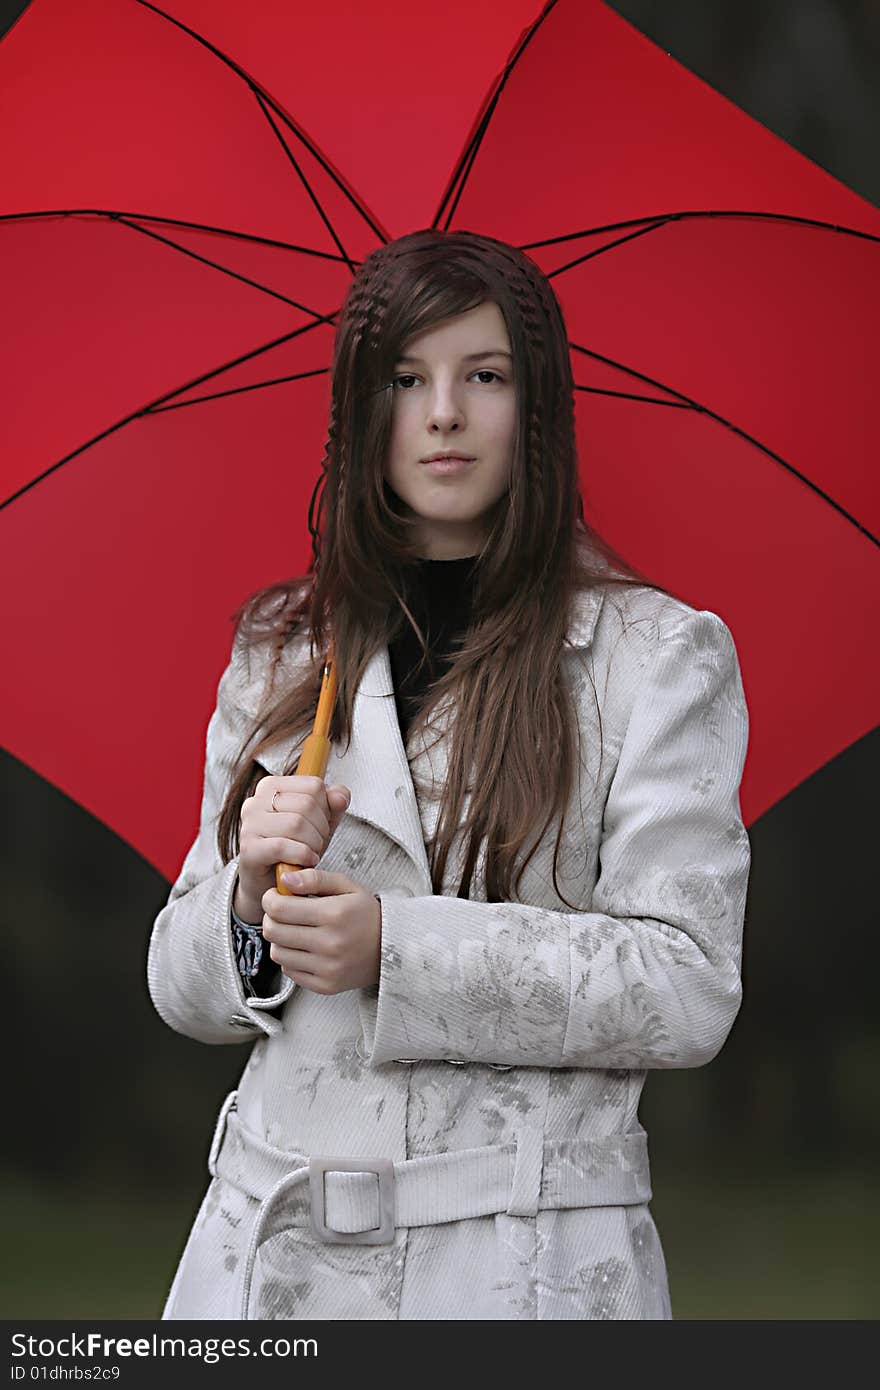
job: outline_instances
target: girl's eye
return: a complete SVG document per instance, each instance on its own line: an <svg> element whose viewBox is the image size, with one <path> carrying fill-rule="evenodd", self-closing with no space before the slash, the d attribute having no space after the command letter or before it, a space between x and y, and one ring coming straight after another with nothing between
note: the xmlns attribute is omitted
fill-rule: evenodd
<svg viewBox="0 0 880 1390"><path fill-rule="evenodd" d="M494 378L500 382L504 380L500 374L491 369L480 369L472 375L479 376L488 376ZM414 374L400 374L393 378L392 386L398 387L398 383L405 381L414 381L418 379ZM484 382L480 384L493 384L490 382ZM410 388L404 387L399 389L407 390Z"/></svg>

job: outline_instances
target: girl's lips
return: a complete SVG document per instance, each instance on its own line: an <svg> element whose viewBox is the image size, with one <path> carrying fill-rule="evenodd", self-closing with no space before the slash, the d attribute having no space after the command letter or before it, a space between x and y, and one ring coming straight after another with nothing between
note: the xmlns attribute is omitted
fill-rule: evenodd
<svg viewBox="0 0 880 1390"><path fill-rule="evenodd" d="M472 459L448 458L446 459L436 459L425 462L422 466L435 473L442 474L448 474L461 472L471 467L477 461Z"/></svg>

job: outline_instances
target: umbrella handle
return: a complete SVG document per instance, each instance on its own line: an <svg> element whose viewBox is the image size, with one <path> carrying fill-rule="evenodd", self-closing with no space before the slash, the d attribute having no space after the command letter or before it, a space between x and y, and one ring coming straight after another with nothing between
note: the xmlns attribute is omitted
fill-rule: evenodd
<svg viewBox="0 0 880 1390"><path fill-rule="evenodd" d="M337 686L333 646L331 640L325 662L321 689L312 733L306 739L296 769L297 775L324 776L329 756L331 745L329 730ZM282 883L281 875L285 872L297 870L303 866L283 862L276 865L276 888L280 895L293 896L293 892Z"/></svg>

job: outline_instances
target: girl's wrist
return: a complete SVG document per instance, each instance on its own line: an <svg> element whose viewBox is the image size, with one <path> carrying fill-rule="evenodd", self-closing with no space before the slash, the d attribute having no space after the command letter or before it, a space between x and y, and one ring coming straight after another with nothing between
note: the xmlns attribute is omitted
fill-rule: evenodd
<svg viewBox="0 0 880 1390"><path fill-rule="evenodd" d="M263 915L261 903L255 907L247 900L241 890L240 883L237 878L231 904L233 916L245 925L262 926Z"/></svg>

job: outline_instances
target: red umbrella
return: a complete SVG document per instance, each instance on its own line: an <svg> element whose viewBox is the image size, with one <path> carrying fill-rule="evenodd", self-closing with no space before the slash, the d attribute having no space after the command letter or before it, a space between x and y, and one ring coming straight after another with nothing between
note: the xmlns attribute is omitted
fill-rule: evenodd
<svg viewBox="0 0 880 1390"><path fill-rule="evenodd" d="M231 639L228 618L249 591L307 566L306 511L324 451L334 317L353 269L375 244L421 226L468 227L524 247L551 277L566 316L573 353L585 513L640 570L729 622L740 653L753 730L741 797L747 824L876 723L880 664L862 634L877 617L880 490L869 464L869 368L879 307L879 212L695 78L599 0L507 5L501 17L456 3L423 13L399 2L317 10L205 0L91 0L73 10L59 0L35 0L0 44L0 176L5 306L4 554L14 677L3 685L6 748L92 811L170 879L177 872L197 815L203 751L192 731L205 724Z"/></svg>

